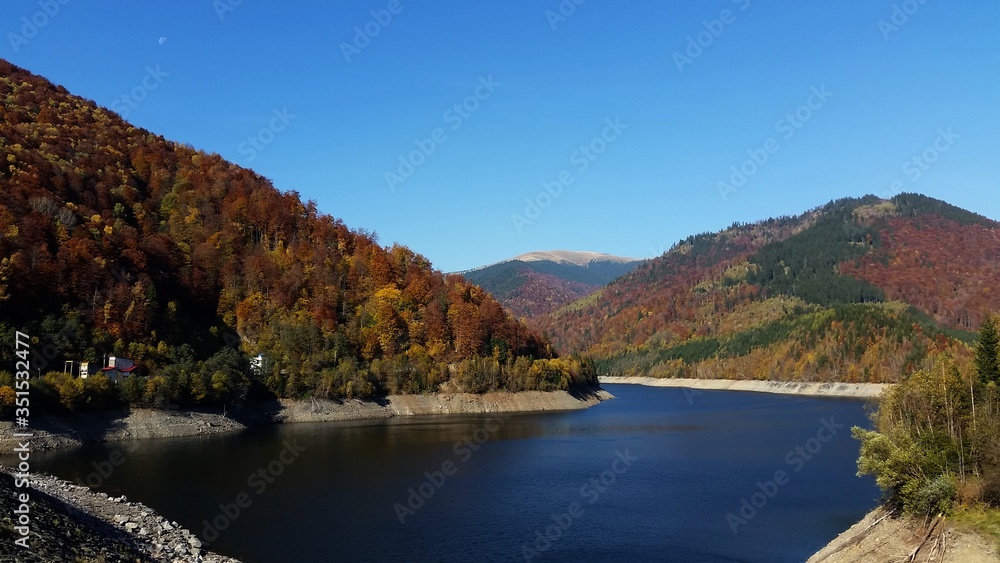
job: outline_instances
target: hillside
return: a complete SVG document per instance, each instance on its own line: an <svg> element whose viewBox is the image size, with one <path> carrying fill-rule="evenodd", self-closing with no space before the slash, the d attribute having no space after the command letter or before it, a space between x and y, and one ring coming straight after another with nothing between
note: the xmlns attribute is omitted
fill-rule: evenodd
<svg viewBox="0 0 1000 563"><path fill-rule="evenodd" d="M735 225L723 231L692 236L597 293L534 320L563 352L586 352L596 358L601 374L628 375L865 381L874 382L895 381L937 352L950 351L954 356L968 359L972 337L986 312L1000 308L1000 223L924 196L903 193L887 201L873 197L839 200L801 215Z"/></svg>
<svg viewBox="0 0 1000 563"><path fill-rule="evenodd" d="M64 360L101 361L105 355L128 356L142 365L149 377L132 377L117 390L108 390L104 377L82 381L53 375L33 381L39 408L96 408L119 399L134 404L195 403L231 400L258 392L283 397L362 397L387 393L433 391L449 380L468 391L564 388L581 376L579 363L554 359L542 337L510 316L495 299L459 276L442 275L422 256L403 246L382 247L373 233L351 229L292 192L279 192L267 179L212 154L196 151L132 126L113 113L6 62L0 60L0 95L4 119L0 126L0 188L0 365L14 366L14 328L32 336L34 369L62 371ZM249 358L261 354L264 360L259 370L249 370ZM11 386L9 373L0 382Z"/></svg>
<svg viewBox="0 0 1000 563"><path fill-rule="evenodd" d="M635 269L640 262L634 259L593 252L555 251L540 251L521 255L509 260L460 273L469 280L487 290L507 308L519 317L533 317L552 311L597 291L613 280Z"/></svg>

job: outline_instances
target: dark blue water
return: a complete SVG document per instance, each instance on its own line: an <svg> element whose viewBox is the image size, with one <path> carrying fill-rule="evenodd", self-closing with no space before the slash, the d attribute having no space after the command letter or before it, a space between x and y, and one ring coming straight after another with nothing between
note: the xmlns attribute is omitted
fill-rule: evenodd
<svg viewBox="0 0 1000 563"><path fill-rule="evenodd" d="M864 402L745 393L607 385L618 398L584 411L546 414L424 417L361 423L294 424L259 429L235 435L108 444L32 457L40 469L143 502L212 541L211 549L252 562L289 561L509 561L514 560L758 562L803 561L875 506L879 492L872 481L855 477L858 443L849 436L851 425L867 425ZM118 449L126 460L105 479L92 466L107 460Z"/></svg>

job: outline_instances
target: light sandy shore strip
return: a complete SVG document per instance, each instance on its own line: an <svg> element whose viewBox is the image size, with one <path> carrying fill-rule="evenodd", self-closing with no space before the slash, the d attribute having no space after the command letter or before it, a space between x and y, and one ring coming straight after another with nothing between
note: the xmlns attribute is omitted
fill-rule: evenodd
<svg viewBox="0 0 1000 563"><path fill-rule="evenodd" d="M601 376L600 384L633 384L660 387L675 387L696 389L742 391L813 396L860 398L870 399L879 397L890 384L855 383L784 382L780 381L704 379L633 377L615 377Z"/></svg>
<svg viewBox="0 0 1000 563"><path fill-rule="evenodd" d="M464 393L452 393L391 395L379 403L364 401L346 401L337 403L330 401L300 401L282 400L282 409L274 418L276 422L316 422L373 419L420 415L499 413L521 413L574 410L584 409L615 397L606 391L596 389L577 396L565 391L555 391L489 392L480 394Z"/></svg>
<svg viewBox="0 0 1000 563"><path fill-rule="evenodd" d="M614 397L605 391L596 389L575 394L564 391L487 392L482 394L446 393L418 395L391 395L377 401L284 400L264 405L250 405L238 411L230 409L227 413L206 411L138 409L37 417L32 420L32 450L40 450L73 447L86 443L152 438L164 438L237 432L249 427L280 423L342 421L392 418L417 415L536 412L584 409ZM2 420L0 424L0 451L10 452L19 442L13 420Z"/></svg>

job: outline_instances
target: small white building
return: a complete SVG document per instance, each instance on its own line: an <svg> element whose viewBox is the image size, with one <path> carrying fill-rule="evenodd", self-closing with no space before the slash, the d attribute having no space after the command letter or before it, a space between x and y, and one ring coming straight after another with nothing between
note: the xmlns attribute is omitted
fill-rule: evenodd
<svg viewBox="0 0 1000 563"><path fill-rule="evenodd" d="M255 375L259 376L263 374L264 361L264 357L261 353L250 359L250 366L251 372Z"/></svg>
<svg viewBox="0 0 1000 563"><path fill-rule="evenodd" d="M90 374L88 361L82 361L66 360L64 363L64 372L72 376L77 376L83 379L88 378Z"/></svg>
<svg viewBox="0 0 1000 563"><path fill-rule="evenodd" d="M100 369L103 374L116 383L120 383L124 378L134 373L137 367L132 359L128 358L113 356L109 356L106 367Z"/></svg>

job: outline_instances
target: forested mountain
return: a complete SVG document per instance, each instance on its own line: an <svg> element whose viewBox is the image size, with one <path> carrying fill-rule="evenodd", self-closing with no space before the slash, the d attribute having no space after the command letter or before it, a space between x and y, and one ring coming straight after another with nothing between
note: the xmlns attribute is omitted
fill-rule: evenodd
<svg viewBox="0 0 1000 563"><path fill-rule="evenodd" d="M524 254L509 260L461 273L468 279L488 291L506 307L520 317L532 317L552 311L562 306L595 292L613 280L635 269L640 262L634 259L593 252L549 251Z"/></svg>
<svg viewBox="0 0 1000 563"><path fill-rule="evenodd" d="M63 360L100 360L106 355L130 356L147 369L147 378L129 378L122 397L132 403L178 402L185 404L237 398L256 388L282 396L368 396L379 393L432 391L449 378L466 390L563 388L582 376L580 363L555 359L539 334L515 320L490 296L461 277L442 275L422 256L402 246L382 247L372 233L351 229L291 192L277 191L267 179L214 155L190 149L127 123L117 115L6 62L0 60L0 95L3 117L0 127L0 320L0 365L13 366L13 329L24 331L35 339L35 360L61 372ZM36 382L71 408L88 402L87 392L105 393L55 376ZM248 370L248 358L261 354L264 359L261 371Z"/></svg>
<svg viewBox="0 0 1000 563"><path fill-rule="evenodd" d="M835 201L797 217L784 217L689 237L658 258L647 262L594 295L532 320L550 336L559 351L587 353L595 358L600 371L613 374L782 379L798 378L855 381L895 381L939 352L948 351L956 358L967 359L971 353L968 345L985 314L1000 307L1000 223L924 196L901 194L886 201L873 196Z"/></svg>

